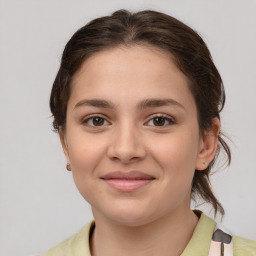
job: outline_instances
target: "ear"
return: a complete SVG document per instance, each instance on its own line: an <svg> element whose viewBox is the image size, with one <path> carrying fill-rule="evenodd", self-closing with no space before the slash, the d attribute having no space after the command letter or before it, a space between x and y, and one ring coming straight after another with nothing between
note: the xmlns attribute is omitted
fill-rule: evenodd
<svg viewBox="0 0 256 256"><path fill-rule="evenodd" d="M63 132L62 128L59 128L59 136L60 140L63 150L64 153L66 158L67 163L70 163L69 153L68 146L64 131Z"/></svg>
<svg viewBox="0 0 256 256"><path fill-rule="evenodd" d="M204 170L208 167L209 163L213 160L217 149L218 143L218 137L220 130L220 122L218 118L214 118L213 121L211 130L208 131L203 134L200 143L199 150L196 163L196 170Z"/></svg>

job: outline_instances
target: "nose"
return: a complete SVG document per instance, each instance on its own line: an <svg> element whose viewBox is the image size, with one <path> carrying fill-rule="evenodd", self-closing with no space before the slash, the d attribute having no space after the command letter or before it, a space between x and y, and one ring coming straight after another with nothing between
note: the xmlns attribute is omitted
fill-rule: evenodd
<svg viewBox="0 0 256 256"><path fill-rule="evenodd" d="M141 134L138 129L134 125L128 124L122 124L113 131L112 138L110 138L110 140L108 150L108 156L113 160L118 160L123 163L126 164L132 162L141 160L145 158L146 154L146 150L143 142L143 138Z"/></svg>

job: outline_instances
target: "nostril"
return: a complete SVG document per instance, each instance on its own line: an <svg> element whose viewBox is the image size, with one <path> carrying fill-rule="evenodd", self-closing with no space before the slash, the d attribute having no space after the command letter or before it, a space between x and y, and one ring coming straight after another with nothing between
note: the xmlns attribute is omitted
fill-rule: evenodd
<svg viewBox="0 0 256 256"><path fill-rule="evenodd" d="M127 163L138 161L144 158L146 154L145 148L143 144L142 136L134 131L134 127L129 128L127 124L122 131L118 131L116 130L114 134L113 132L113 137L109 140L110 142L108 149L108 157L115 161L119 160L120 161L126 164Z"/></svg>

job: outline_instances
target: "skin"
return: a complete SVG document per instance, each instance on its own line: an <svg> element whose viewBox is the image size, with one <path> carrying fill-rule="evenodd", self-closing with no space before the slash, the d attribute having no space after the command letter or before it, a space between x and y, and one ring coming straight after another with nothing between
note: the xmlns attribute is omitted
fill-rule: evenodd
<svg viewBox="0 0 256 256"><path fill-rule="evenodd" d="M203 138L199 132L196 103L188 87L188 81L185 75L177 68L170 55L156 48L149 46L118 47L102 51L93 55L84 62L80 69L74 76L72 82L72 89L67 108L67 117L65 131L60 130L60 138L67 161L71 166L73 176L76 185L81 194L91 205L96 225L91 242L91 251L93 256L110 255L148 255L180 255L190 240L198 219L190 208L191 185L195 169L204 170L214 157L217 145L217 136L220 126L218 119L214 119L212 130L204 133ZM113 171L125 171L136 170L154 177L153 181L143 187L127 192L121 191L110 186L101 177ZM171 99L175 104L138 109L136 105L148 98ZM107 108L84 105L84 100L96 98L105 100L113 104L115 108ZM155 115L160 116L164 115L171 120L163 119L156 119ZM98 121L94 119L88 119L92 115L101 117Z"/></svg>

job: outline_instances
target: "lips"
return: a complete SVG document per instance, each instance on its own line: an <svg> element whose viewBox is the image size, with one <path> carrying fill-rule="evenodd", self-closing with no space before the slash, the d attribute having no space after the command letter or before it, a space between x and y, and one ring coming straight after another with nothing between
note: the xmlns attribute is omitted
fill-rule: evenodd
<svg viewBox="0 0 256 256"><path fill-rule="evenodd" d="M106 183L113 188L121 191L125 191L127 192L136 190L141 188L147 185L152 182L155 178L153 176L137 171L132 171L126 172L119 171L115 172L109 173L100 178Z"/></svg>

